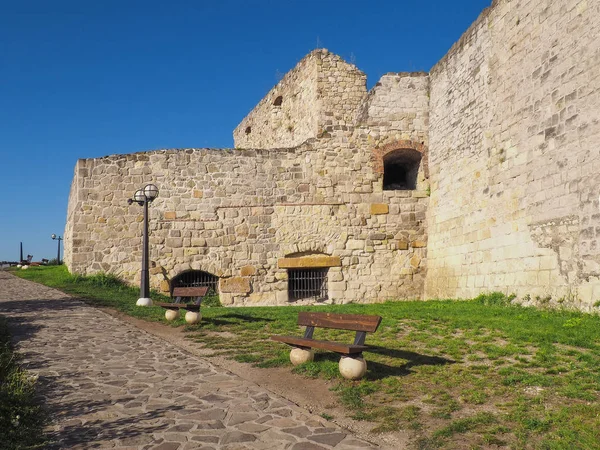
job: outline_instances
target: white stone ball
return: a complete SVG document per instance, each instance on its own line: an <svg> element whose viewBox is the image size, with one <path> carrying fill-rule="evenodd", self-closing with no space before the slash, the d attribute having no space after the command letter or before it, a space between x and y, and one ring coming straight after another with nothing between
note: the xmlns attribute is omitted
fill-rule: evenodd
<svg viewBox="0 0 600 450"><path fill-rule="evenodd" d="M20 268L23 270L25 270L29 268L29 266L27 265L25 265Z"/></svg>
<svg viewBox="0 0 600 450"><path fill-rule="evenodd" d="M340 374L345 378L351 380L357 380L363 377L366 373L367 369L367 365L365 359L362 357L354 357L342 356L340 360L339 365Z"/></svg>
<svg viewBox="0 0 600 450"><path fill-rule="evenodd" d="M152 300L149 298L139 298L136 303L137 306L152 306Z"/></svg>
<svg viewBox="0 0 600 450"><path fill-rule="evenodd" d="M311 349L308 350L295 347L290 352L290 360L293 365L298 365L310 361L314 361L314 351Z"/></svg>
<svg viewBox="0 0 600 450"><path fill-rule="evenodd" d="M21 264L17 264L16 267L18 268L22 268L22 265Z"/></svg>
<svg viewBox="0 0 600 450"><path fill-rule="evenodd" d="M185 317L185 319L186 323L191 324L195 324L199 323L202 317L202 316L200 312L191 311L187 311Z"/></svg>
<svg viewBox="0 0 600 450"><path fill-rule="evenodd" d="M179 310L177 309L167 309L165 312L165 317L167 321L171 321L176 320L179 316Z"/></svg>

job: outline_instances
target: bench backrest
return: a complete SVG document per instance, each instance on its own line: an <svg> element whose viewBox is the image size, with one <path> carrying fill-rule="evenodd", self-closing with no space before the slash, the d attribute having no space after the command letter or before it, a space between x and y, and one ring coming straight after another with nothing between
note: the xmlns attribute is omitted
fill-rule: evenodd
<svg viewBox="0 0 600 450"><path fill-rule="evenodd" d="M348 330L362 332L375 332L382 320L381 316L369 315L347 314L326 313L316 312L299 312L298 317L298 325L303 326Z"/></svg>
<svg viewBox="0 0 600 450"><path fill-rule="evenodd" d="M204 297L207 293L209 288L205 286L200 287L177 287L173 288L172 297Z"/></svg>

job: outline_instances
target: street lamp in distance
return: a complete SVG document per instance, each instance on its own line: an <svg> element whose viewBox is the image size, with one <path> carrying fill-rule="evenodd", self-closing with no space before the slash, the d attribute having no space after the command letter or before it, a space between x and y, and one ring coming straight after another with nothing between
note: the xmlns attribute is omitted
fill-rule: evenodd
<svg viewBox="0 0 600 450"><path fill-rule="evenodd" d="M140 288L140 297L135 304L138 306L152 306L152 301L150 298L149 271L148 230L148 205L158 197L159 191L156 185L152 184L148 184L142 189L137 190L132 198L128 199L128 204L137 203L144 208L143 211L143 231L142 264Z"/></svg>
<svg viewBox="0 0 600 450"><path fill-rule="evenodd" d="M60 243L63 239L62 237L55 235L57 234L52 234L51 237L53 240L57 240L58 241L57 260L57 265L59 265L61 264L60 253Z"/></svg>

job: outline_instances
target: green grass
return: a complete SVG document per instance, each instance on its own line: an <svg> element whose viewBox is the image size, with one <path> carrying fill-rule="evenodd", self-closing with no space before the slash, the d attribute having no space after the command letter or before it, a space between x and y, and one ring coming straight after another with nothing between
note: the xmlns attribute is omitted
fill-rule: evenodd
<svg viewBox="0 0 600 450"><path fill-rule="evenodd" d="M553 311L513 306L509 298L499 292L464 301L442 300L424 302L412 301L303 307L202 308L203 318L199 325L187 326L180 320L174 326L185 326L191 339L221 355L263 368L286 366L302 376L332 380L341 405L346 406L348 416L371 422L375 432L405 431L409 433L415 448L479 448L493 446L539 449L600 449L600 408L597 401L600 388L600 320L598 316L566 311ZM366 337L373 349L365 354L369 369L366 378L357 383L341 379L337 368L338 356L329 352L316 352L315 361L291 368L288 346L269 340L272 334L302 334L296 324L298 310L382 315L383 320L378 331ZM147 320L164 321L163 310L157 307L141 308L134 306L139 292L105 275L87 278L70 276L63 267L45 267L16 272L22 276L86 298L91 304L111 307ZM334 330L315 330L315 338L351 342L354 333Z"/></svg>
<svg viewBox="0 0 600 450"><path fill-rule="evenodd" d="M5 319L0 315L0 448L8 450L37 449L45 446L43 428L47 418L45 413L35 398L35 391L36 379L25 371L19 366L19 355L13 351Z"/></svg>

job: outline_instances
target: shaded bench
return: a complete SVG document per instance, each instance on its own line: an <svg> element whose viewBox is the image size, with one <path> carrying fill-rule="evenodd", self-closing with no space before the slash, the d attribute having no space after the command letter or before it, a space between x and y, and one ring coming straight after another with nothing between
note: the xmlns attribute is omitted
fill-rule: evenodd
<svg viewBox="0 0 600 450"><path fill-rule="evenodd" d="M209 288L205 286L201 287L175 287L172 292L172 296L175 300L171 303L157 303L157 305L166 309L165 316L166 320L175 320L179 315L179 309L186 309L186 322L191 324L200 322L201 317L200 310L202 298L207 294ZM193 303L185 303L189 299L193 299Z"/></svg>
<svg viewBox="0 0 600 450"><path fill-rule="evenodd" d="M303 337L273 335L270 339L285 343L293 347L290 353L290 360L294 365L313 360L314 356L312 349L320 349L334 352L341 355L339 366L341 375L349 379L359 379L366 373L366 363L361 353L369 348L365 343L367 333L376 331L382 319L380 316L370 315L344 314L317 312L299 312L298 317L298 325L306 327ZM350 344L325 340L317 340L313 338L314 328L325 328L354 331L356 332L354 342Z"/></svg>

